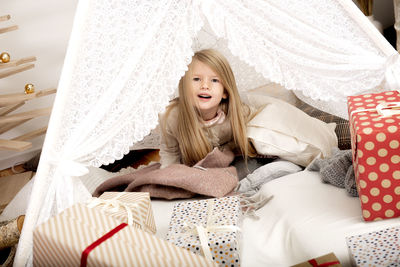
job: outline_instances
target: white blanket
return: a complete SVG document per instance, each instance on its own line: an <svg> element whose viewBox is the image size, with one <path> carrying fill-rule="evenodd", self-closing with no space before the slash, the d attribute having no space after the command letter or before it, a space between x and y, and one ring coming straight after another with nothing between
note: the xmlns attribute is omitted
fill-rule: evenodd
<svg viewBox="0 0 400 267"><path fill-rule="evenodd" d="M261 218L257 220L249 218L244 219L242 227L243 238L242 243L242 266L246 267L269 266L288 266L329 253L334 252L343 266L351 266L351 259L348 253L345 237L348 236L382 229L399 224L400 218L375 222L366 222L362 219L359 198L348 196L345 190L332 185L322 183L318 172L303 171L276 179L264 185L260 192L267 196L273 195L272 199L262 208L255 213ZM165 238L168 228L169 220L175 201L152 200L152 204L157 225L157 236Z"/></svg>
<svg viewBox="0 0 400 267"><path fill-rule="evenodd" d="M359 198L348 196L345 190L332 185L322 183L319 172L300 171L274 180L263 185L260 192L266 196L274 196L267 204L256 212L260 219L245 218L242 227L242 239L241 250L242 266L246 267L269 266L289 266L333 251L344 266L351 266L351 262L344 237L379 230L399 224L400 218L375 222L366 222L362 219ZM165 200L151 200L157 227L157 236L164 239L168 230L169 222L174 204L182 200L169 201ZM0 221L8 219L24 213L31 187L31 182L24 187L9 205L0 217ZM90 175L83 177L88 188L94 190L97 184L114 175L103 170L93 168Z"/></svg>

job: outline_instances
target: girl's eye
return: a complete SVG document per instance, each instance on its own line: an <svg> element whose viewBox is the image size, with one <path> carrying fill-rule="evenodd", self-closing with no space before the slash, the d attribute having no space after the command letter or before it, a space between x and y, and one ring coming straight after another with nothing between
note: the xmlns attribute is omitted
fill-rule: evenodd
<svg viewBox="0 0 400 267"><path fill-rule="evenodd" d="M194 80L192 81L200 81L200 78L196 77L192 79Z"/></svg>
<svg viewBox="0 0 400 267"><path fill-rule="evenodd" d="M211 81L215 83L218 83L220 81L217 79L212 79Z"/></svg>

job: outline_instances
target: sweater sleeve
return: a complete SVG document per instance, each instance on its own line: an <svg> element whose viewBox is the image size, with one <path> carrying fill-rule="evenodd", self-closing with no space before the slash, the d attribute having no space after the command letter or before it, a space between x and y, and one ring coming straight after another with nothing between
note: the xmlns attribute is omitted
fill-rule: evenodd
<svg viewBox="0 0 400 267"><path fill-rule="evenodd" d="M176 110L172 110L166 118L165 114L161 115L159 120L161 128L161 135L160 153L159 151L160 158L161 168L164 168L172 164L177 164L181 163L181 156L178 139L176 138L177 134L177 114Z"/></svg>

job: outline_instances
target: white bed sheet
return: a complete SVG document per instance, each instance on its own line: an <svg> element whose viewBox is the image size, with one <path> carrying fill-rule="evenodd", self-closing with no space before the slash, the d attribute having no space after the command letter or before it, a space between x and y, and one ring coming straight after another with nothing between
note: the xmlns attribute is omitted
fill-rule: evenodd
<svg viewBox="0 0 400 267"><path fill-rule="evenodd" d="M343 266L351 266L351 259L348 253L345 237L351 235L369 232L386 228L392 226L399 225L400 218L375 222L366 222L362 219L359 198L348 196L345 190L329 184L322 183L318 172L303 171L294 174L288 175L272 181L263 186L260 192L267 196L273 195L273 199L256 212L260 219L256 220L249 218L244 219L242 229L243 236L241 254L242 266L246 267L269 266L288 266L329 253L334 252ZM164 239L168 230L168 226L174 204L179 201L152 200L152 204L157 228L157 236Z"/></svg>
<svg viewBox="0 0 400 267"><path fill-rule="evenodd" d="M267 204L256 212L260 219L256 220L249 218L243 219L242 232L241 258L243 267L274 266L289 266L332 252L336 254L343 266L351 266L351 259L348 253L345 238L347 236L379 230L393 226L400 225L400 218L375 222L366 222L362 220L359 198L348 196L345 190L329 184L322 183L319 172L303 171L279 178L263 185L260 191L264 195L273 197ZM157 228L157 236L163 239L166 238L174 203L193 200L192 199L170 201L164 200L152 200L152 206ZM0 221L13 218L25 212L32 181L31 180L17 195L0 216ZM84 183L91 192L103 181L116 175L97 168L92 168L89 174L83 177ZM122 174L130 170L123 170L118 174Z"/></svg>

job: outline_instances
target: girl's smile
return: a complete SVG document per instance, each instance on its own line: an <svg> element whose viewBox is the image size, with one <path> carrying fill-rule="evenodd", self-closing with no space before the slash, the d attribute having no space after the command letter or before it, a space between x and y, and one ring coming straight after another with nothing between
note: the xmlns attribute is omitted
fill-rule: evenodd
<svg viewBox="0 0 400 267"><path fill-rule="evenodd" d="M198 96L200 99L200 101L207 101L212 98L212 96L208 94L199 94Z"/></svg>

